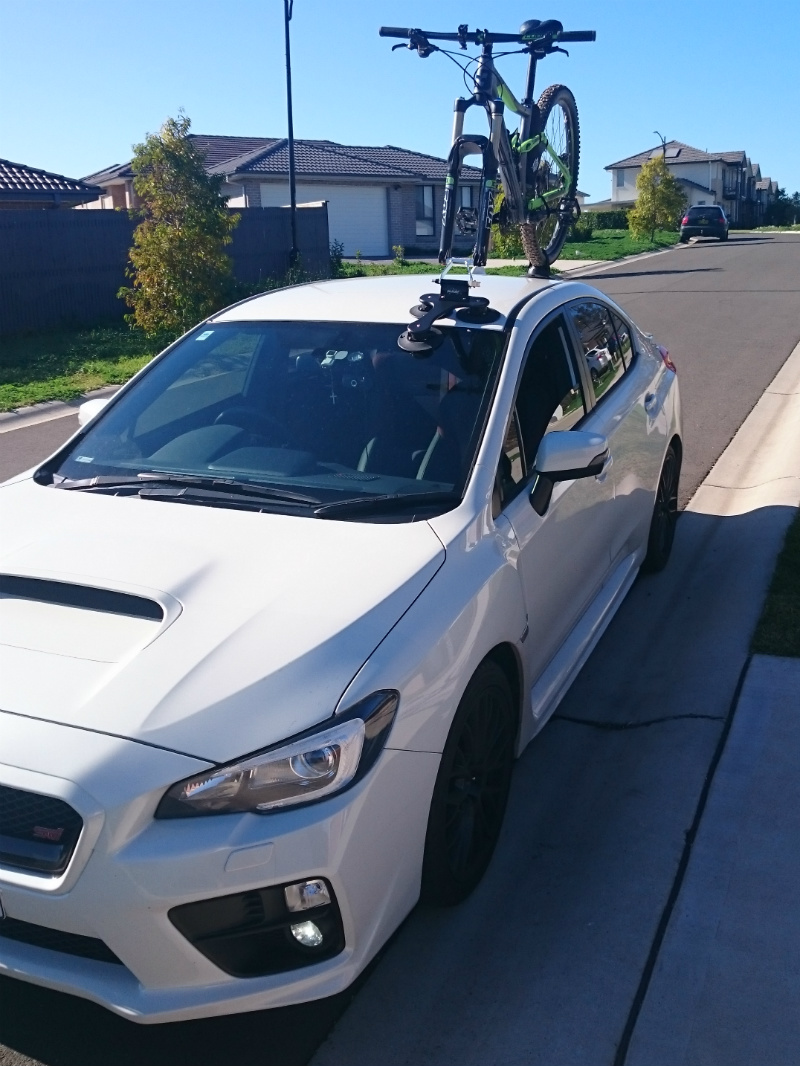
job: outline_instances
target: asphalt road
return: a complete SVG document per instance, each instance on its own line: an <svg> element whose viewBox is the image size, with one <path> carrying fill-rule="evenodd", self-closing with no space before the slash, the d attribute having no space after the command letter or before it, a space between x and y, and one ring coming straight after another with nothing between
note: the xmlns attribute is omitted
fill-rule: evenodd
<svg viewBox="0 0 800 1066"><path fill-rule="evenodd" d="M4 979L0 991L0 1066L108 1066L212 1066L300 1066L317 1051L313 1066L424 1064L593 1064L611 1066L650 957L711 760L722 732L787 515L769 512L728 519L688 514L681 519L673 560L665 573L639 580L552 721L517 764L507 825L489 876L465 905L452 911L416 910L354 993L295 1008L157 1028L136 1027L79 1000ZM723 245L706 242L620 266L591 279L669 348L679 367L685 416L684 499L693 492L800 337L800 237L742 237ZM71 418L0 436L0 477L25 468L53 449L75 426ZM326 1043L324 1035L351 1001Z"/></svg>

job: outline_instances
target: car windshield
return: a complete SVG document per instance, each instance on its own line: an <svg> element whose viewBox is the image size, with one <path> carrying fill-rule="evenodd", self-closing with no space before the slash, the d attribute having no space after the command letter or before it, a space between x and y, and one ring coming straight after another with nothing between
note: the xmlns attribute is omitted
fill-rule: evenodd
<svg viewBox="0 0 800 1066"><path fill-rule="evenodd" d="M694 219L704 217L710 218L712 217L721 218L721 209L717 207L694 207L689 209L688 215L690 219Z"/></svg>
<svg viewBox="0 0 800 1066"><path fill-rule="evenodd" d="M185 482L180 502L219 503L228 483L236 488L240 507L248 486L267 500L266 509L308 510L314 504L333 515L348 515L348 500L356 518L374 501L376 510L386 509L387 500L402 514L404 498L457 503L472 465L500 367L505 335L495 329L441 328L442 344L420 359L397 347L403 325L291 322L207 324L195 331L145 371L140 380L93 423L81 438L36 478L64 488L108 489L143 480L153 496L157 481Z"/></svg>

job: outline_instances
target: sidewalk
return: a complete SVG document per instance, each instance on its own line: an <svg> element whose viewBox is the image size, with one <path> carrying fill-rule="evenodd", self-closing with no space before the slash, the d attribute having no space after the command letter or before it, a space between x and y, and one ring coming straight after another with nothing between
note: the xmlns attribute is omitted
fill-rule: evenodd
<svg viewBox="0 0 800 1066"><path fill-rule="evenodd" d="M632 1038L625 1066L796 1066L800 1059L800 703L800 660L756 656L750 662L728 739L712 785L681 891Z"/></svg>

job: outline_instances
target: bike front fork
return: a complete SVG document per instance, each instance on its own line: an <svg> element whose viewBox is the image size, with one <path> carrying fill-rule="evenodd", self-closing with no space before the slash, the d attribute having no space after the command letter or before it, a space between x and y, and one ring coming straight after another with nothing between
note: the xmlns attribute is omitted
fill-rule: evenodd
<svg viewBox="0 0 800 1066"><path fill-rule="evenodd" d="M497 190L498 163L490 139L484 136L460 136L455 139L449 155L443 202L440 246L438 258L440 264L446 265L452 256L452 242L458 204L459 176L464 156L481 153L483 162L472 260L474 266L486 266L495 198Z"/></svg>

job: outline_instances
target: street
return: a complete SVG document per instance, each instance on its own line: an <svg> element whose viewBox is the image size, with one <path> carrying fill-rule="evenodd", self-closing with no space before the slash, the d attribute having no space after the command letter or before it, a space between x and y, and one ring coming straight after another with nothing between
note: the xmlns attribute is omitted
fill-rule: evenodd
<svg viewBox="0 0 800 1066"><path fill-rule="evenodd" d="M681 516L673 558L665 572L639 580L554 717L518 762L503 837L489 873L470 900L452 911L415 910L356 989L327 1001L282 1010L152 1028L134 1026L90 1004L8 979L0 980L0 1066L45 1066L229 1064L260 1066L372 1066L379 1046L383 1066L394 1064L621 1064L617 1052L658 946L659 924L675 883L685 842L747 658L749 640L787 519L784 508L770 508L729 519L693 512ZM727 244L700 242L607 269L588 280L606 292L669 349L678 367L683 398L685 451L680 502L686 504L800 338L800 237L733 234ZM0 435L0 478L21 471L54 449L77 425L74 416Z"/></svg>

